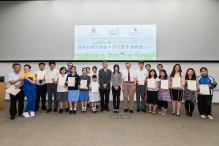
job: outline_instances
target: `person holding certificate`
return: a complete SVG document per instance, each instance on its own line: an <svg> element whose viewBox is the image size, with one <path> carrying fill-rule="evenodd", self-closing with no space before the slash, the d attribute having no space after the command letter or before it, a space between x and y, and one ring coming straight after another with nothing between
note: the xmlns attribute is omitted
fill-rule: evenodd
<svg viewBox="0 0 219 146"><path fill-rule="evenodd" d="M213 94L213 90L217 85L214 78L208 75L208 71L206 67L202 67L200 70L201 74L197 79L197 85L199 89L198 90L198 106L199 112L201 116L201 118L206 118L206 115L209 119L213 120L214 119L211 114L211 107Z"/></svg>
<svg viewBox="0 0 219 146"><path fill-rule="evenodd" d="M99 93L99 83L97 81L97 77L96 75L92 75L92 81L89 86L90 88L90 96L89 101L91 102L92 110L93 113L97 113L98 112L96 108L96 105L99 100L100 100Z"/></svg>
<svg viewBox="0 0 219 146"><path fill-rule="evenodd" d="M161 109L161 112L159 112L163 115L166 115L167 114L168 102L169 101L171 100L169 88L170 88L171 84L170 80L166 72L167 71L163 69L160 72L160 74L159 78L161 82L160 83L159 89L158 92L158 98Z"/></svg>
<svg viewBox="0 0 219 146"><path fill-rule="evenodd" d="M181 65L179 64L175 64L172 71L170 75L171 85L172 85L170 91L172 102L172 113L170 114L180 116L180 111L181 103L183 95L183 90L185 83L185 75L182 71L181 69ZM176 111L176 107L177 105L177 109Z"/></svg>
<svg viewBox="0 0 219 146"><path fill-rule="evenodd" d="M59 102L60 106L59 114L60 112L60 115L63 111L63 104L65 101L65 112L69 112L68 105L68 89L66 85L65 86L66 79L68 74L66 74L66 69L65 67L61 67L59 73L60 71L60 74L55 82L56 85L57 83L57 101Z"/></svg>
<svg viewBox="0 0 219 146"><path fill-rule="evenodd" d="M160 72L163 68L163 65L162 64L158 64L157 67L157 73L156 71L158 78L160 76ZM160 114L162 111L161 106L161 102L163 101L160 102L159 98L158 101L158 109Z"/></svg>
<svg viewBox="0 0 219 146"><path fill-rule="evenodd" d="M36 77L36 80L37 94L35 109L35 112L39 109L40 105L39 106L40 102L40 97L41 99L41 109L43 110L47 110L45 103L46 105L46 98L47 88L47 84L45 82L45 76L46 72L45 67L45 63L41 62L40 64L39 62L39 70L34 73Z"/></svg>
<svg viewBox="0 0 219 146"><path fill-rule="evenodd" d="M87 68L85 67L81 69L83 70L82 71L83 75L80 76L80 92L79 99L81 102L82 108L81 112L86 112L87 110L87 103L89 100L89 86L91 81L90 80L90 76L87 75Z"/></svg>
<svg viewBox="0 0 219 146"><path fill-rule="evenodd" d="M147 93L147 102L149 105L149 113L152 113L150 114L155 115L156 112L156 108L158 103L158 99L159 81L160 81L158 77L157 76L156 71L153 69L152 68L149 72L149 74L147 80L147 84L148 88ZM153 112L152 109L152 103L153 105Z"/></svg>
<svg viewBox="0 0 219 146"><path fill-rule="evenodd" d="M192 118L193 116L194 107L194 103L196 102L197 89L196 82L196 74L193 68L189 68L186 73L185 79L184 96L184 98L183 96L185 102L186 116Z"/></svg>
<svg viewBox="0 0 219 146"><path fill-rule="evenodd" d="M21 82L20 75L22 74L21 71L21 65L17 63L14 63L12 66L14 71L8 74L8 81L10 84L11 85L15 86L16 89L21 89L21 91L16 95L10 94L10 105L9 112L11 117L9 118L12 120L14 120L17 113L18 113L18 116L22 116L23 111L24 107L24 98L25 98L22 85ZM17 100L18 102L18 111L17 108Z"/></svg>
<svg viewBox="0 0 219 146"><path fill-rule="evenodd" d="M94 65L92 68L92 73L93 71L92 75L94 75L98 76L96 78L96 80L99 84L98 74L96 65L95 67ZM99 106L99 100L96 104L96 108L100 107ZM92 76L91 77L91 83L92 81ZM89 93L90 95L90 90ZM99 96L100 96L100 95L99 94Z"/></svg>
<svg viewBox="0 0 219 146"><path fill-rule="evenodd" d="M119 113L120 100L121 86L122 78L122 74L123 73L119 72L119 65L117 64L116 63L113 67L114 70L112 74L111 75L112 90L113 98L114 113Z"/></svg>
<svg viewBox="0 0 219 146"><path fill-rule="evenodd" d="M67 76L65 85L68 86L68 97L69 107L70 109L69 114L76 114L77 103L79 100L79 94L78 87L80 84L80 78L78 74L76 74L76 68L77 67L73 66L71 68L71 74L67 74L69 75ZM74 81L75 83L73 84L71 83L73 85L75 86L71 86L67 85L70 84L69 82L69 78L71 78L74 77ZM72 107L72 106L72 102L74 102L74 111Z"/></svg>
<svg viewBox="0 0 219 146"><path fill-rule="evenodd" d="M147 112L145 108L145 97L146 91L145 93L146 89L146 79L148 76L148 71L144 70L144 61L139 61L139 69L136 70L137 79L136 83L137 81L136 88L136 96L137 108L137 112L140 112L141 109L145 114Z"/></svg>
<svg viewBox="0 0 219 146"><path fill-rule="evenodd" d="M151 65L150 64L146 64L145 66L145 70L149 73L150 69L151 69ZM146 87L145 94L145 101L147 101L147 85L144 87ZM146 108L146 102L145 104L145 110Z"/></svg>

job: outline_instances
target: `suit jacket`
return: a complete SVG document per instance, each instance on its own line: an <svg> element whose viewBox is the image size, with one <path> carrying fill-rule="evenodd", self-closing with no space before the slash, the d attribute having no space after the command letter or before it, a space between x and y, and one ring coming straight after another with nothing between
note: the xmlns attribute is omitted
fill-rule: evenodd
<svg viewBox="0 0 219 146"><path fill-rule="evenodd" d="M106 84L107 86L107 90L110 90L111 86L110 88L111 74L112 73L111 70L107 69L106 73L104 70L105 69L100 69L99 72L98 76L99 78L100 89L104 89L103 85Z"/></svg>

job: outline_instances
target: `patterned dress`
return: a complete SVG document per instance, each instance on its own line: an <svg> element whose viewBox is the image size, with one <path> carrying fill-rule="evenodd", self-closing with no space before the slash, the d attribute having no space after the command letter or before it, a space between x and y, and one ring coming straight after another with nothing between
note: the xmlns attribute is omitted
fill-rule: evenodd
<svg viewBox="0 0 219 146"><path fill-rule="evenodd" d="M184 96L183 97L184 101L189 100L193 103L197 102L196 101L196 92L193 92L188 89L188 85L189 84L185 83L184 92Z"/></svg>
<svg viewBox="0 0 219 146"><path fill-rule="evenodd" d="M170 101L171 99L169 88L168 90L162 90L161 88L161 84L160 82L158 93L158 100L165 101ZM170 80L168 77L167 79L170 84ZM162 79L162 78L159 80L164 80L166 79Z"/></svg>

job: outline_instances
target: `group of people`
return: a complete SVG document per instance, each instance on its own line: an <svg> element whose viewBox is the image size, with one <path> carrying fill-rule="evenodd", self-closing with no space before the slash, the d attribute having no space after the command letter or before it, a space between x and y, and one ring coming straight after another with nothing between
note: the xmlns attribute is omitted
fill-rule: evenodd
<svg viewBox="0 0 219 146"><path fill-rule="evenodd" d="M207 68L203 66L200 70L201 75L197 77L193 68L188 68L185 74L182 71L180 64L175 64L171 73L168 75L162 64L157 64L157 72L155 69L151 69L151 65L149 64L144 65L144 61L139 61L139 69L135 70L131 69L131 63L125 63L126 69L121 72L118 64L114 64L112 72L108 67L108 64L105 60L102 64L103 68L98 71L96 66L92 66L92 74L89 67L82 68L82 75L79 76L79 74L75 66L70 62L66 65L69 67L61 67L58 72L55 68L57 63L53 62L49 62L49 70L45 71L45 63L39 63L39 70L31 74L31 66L27 64L24 67L24 73L21 72L21 65L17 63L13 64L13 72L9 73L8 78L9 83L15 86L16 89L22 89L17 95L10 94L10 112L11 120L15 119L16 115L27 117L35 117L35 113L40 107L40 98L41 100L41 109L46 111L46 113L50 113L52 110L52 101L54 102L53 107L53 111L56 112L59 104L59 111L60 115L64 111L70 114L76 114L78 102L80 101L82 107L81 112L83 113L87 111L87 107L91 104L92 112L97 114L100 101L100 111L110 111L109 106L109 100L110 90L112 89L114 113L119 113L120 105L120 95L122 90L123 94L124 108L125 113L129 112L133 114L134 98L134 94L136 94L137 112L143 111L142 112L147 113L146 101L148 104L148 112L155 116L157 107L160 114L165 115L167 114L168 102L171 101L172 105L172 115L180 116L181 101L185 100L186 117L193 117L194 105L198 100L198 107L199 113L202 118L206 118L213 119L211 112L211 107L213 91L217 84L213 77L209 76ZM37 79L37 72L39 71L44 72L44 75L49 74L52 76L52 83L46 83L45 77L42 79ZM209 95L205 95L200 93L199 85L209 85ZM197 82L197 89L195 90L188 89L188 80L193 80ZM179 87L172 87L172 81L175 77L181 81ZM75 86L68 86L69 82L69 77L75 77ZM161 80L166 80L168 83L168 89L163 89L161 85ZM80 88L81 82L86 80L86 88ZM64 77L66 79L64 85L59 84L60 79ZM153 87L146 86L151 78L152 80ZM27 103L24 110L24 99L25 95L27 99ZM48 92L48 108L46 105L46 95ZM98 87L98 90L92 90L93 86ZM18 112L16 105L18 99Z"/></svg>

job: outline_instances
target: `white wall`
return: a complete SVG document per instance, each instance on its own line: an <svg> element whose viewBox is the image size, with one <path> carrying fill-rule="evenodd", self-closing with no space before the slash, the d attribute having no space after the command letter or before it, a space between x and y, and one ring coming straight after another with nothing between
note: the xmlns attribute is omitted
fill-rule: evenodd
<svg viewBox="0 0 219 146"><path fill-rule="evenodd" d="M196 74L199 75L199 69L204 66L208 68L209 72L209 75L213 76L218 84L219 82L219 74L218 76L219 68L219 63L180 63L182 67L183 72L186 73L186 70L191 67L195 69ZM84 67L88 67L92 68L92 66L97 66L98 70L99 69L102 67L102 63L100 62L75 62L74 64L77 68L78 75L82 73L81 70ZM5 76L6 82L7 80L7 74L13 70L12 68L12 64L14 63L0 63L0 76ZM125 62L109 62L109 69L113 70L112 69L114 64L118 64L120 65L120 69L121 71L125 69ZM173 65L176 63L165 63L159 62L162 63L164 65L164 69L169 73L172 71ZM215 92L213 99L214 104L215 103L219 103L219 84ZM38 63L33 62L31 63L27 63L30 64L32 67L32 72L36 71L38 68ZM57 63L56 69L58 69L63 66L67 67L67 62L57 62L56 65ZM132 67L133 69L137 69L138 67L138 63L136 62L132 62ZM156 69L156 65L159 63L149 63L152 65L152 69ZM46 69L48 69L48 64L46 61ZM112 100L112 95L110 92L110 100ZM121 100L123 100L123 94L121 94ZM9 99L9 97L10 96L6 95L6 99ZM22 68L25 63L22 62Z"/></svg>

